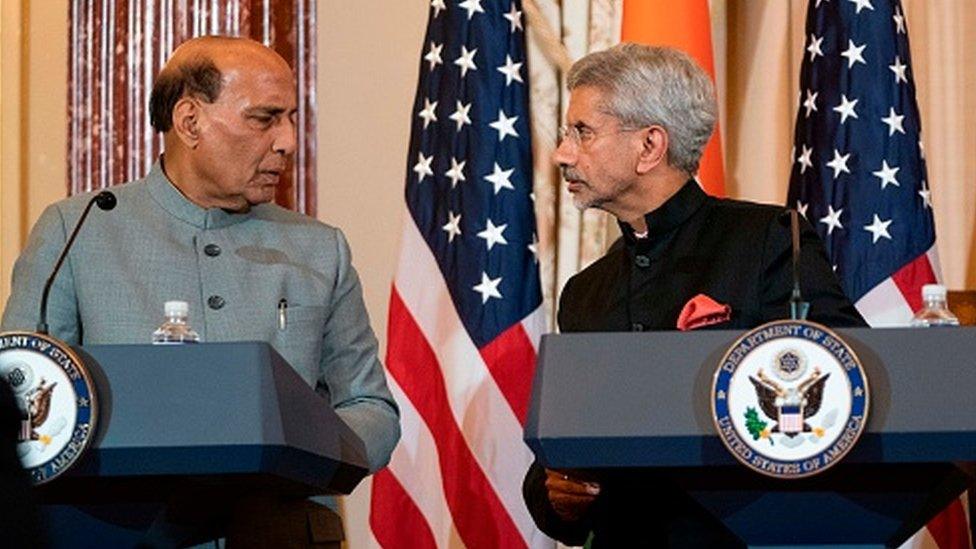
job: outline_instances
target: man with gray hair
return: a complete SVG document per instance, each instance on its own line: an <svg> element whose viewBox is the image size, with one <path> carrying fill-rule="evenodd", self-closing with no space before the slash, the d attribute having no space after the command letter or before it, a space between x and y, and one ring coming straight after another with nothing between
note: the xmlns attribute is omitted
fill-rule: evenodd
<svg viewBox="0 0 976 549"><path fill-rule="evenodd" d="M788 318L793 277L790 217L785 208L711 197L703 192L694 178L705 146L715 127L717 107L710 78L687 54L668 48L625 44L581 58L568 73L570 101L555 158L578 208L599 208L616 216L623 235L605 256L570 279L561 294L558 319L562 332L646 331L702 328L748 329L772 320ZM664 476L631 471L593 475L546 469L536 462L528 472L522 489L530 512L542 531L567 544L582 544L592 537L592 546L689 546L718 547L742 545L740 541ZM806 221L801 221L798 271L803 297L810 304L809 319L837 326L863 325L863 321L837 282L818 236Z"/></svg>

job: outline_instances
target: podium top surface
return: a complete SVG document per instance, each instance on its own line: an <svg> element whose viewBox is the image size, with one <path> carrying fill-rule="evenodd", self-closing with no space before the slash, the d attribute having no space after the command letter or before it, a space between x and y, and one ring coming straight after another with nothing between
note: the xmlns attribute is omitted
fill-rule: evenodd
<svg viewBox="0 0 976 549"><path fill-rule="evenodd" d="M703 331L699 332L581 333L544 336L525 438L546 464L565 467L670 466L699 466L735 463L718 440L711 415L710 396L713 377L721 358L742 331ZM857 329L835 330L855 349L866 371L872 399L867 430L847 461L907 462L976 461L976 328L926 329Z"/></svg>
<svg viewBox="0 0 976 549"><path fill-rule="evenodd" d="M333 410L329 401L314 391L268 343L257 342L174 345L104 345L75 348L90 367L96 385L99 411L96 439L84 458L66 477L109 478L167 476L214 477L240 475L265 475L286 480L312 493L348 492L367 472L363 443Z"/></svg>

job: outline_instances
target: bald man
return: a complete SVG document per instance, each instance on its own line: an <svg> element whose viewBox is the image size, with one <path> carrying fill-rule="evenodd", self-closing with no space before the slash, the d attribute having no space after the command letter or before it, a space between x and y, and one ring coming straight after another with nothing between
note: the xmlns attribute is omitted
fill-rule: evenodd
<svg viewBox="0 0 976 549"><path fill-rule="evenodd" d="M278 54L256 42L240 38L206 37L190 40L179 47L157 77L150 99L150 121L164 137L165 151L144 178L113 188L119 202L115 210L91 215L55 281L49 301L50 334L74 345L146 343L163 319L163 302L182 299L190 304L190 323L204 342L263 341L271 343L307 383L325 396L339 415L364 442L371 471L384 467L399 437L399 411L388 389L364 303L359 278L351 265L349 246L340 230L270 203L296 145L296 93L292 71ZM2 330L31 330L36 325L42 284L91 194L85 194L57 202L44 210L15 266L11 294L3 315ZM280 318L279 303L287 303L286 318Z"/></svg>

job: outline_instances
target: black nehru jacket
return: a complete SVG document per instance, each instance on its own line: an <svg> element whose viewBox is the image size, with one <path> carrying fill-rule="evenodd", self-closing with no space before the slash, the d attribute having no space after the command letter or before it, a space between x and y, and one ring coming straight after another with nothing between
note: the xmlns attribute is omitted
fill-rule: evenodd
<svg viewBox="0 0 976 549"><path fill-rule="evenodd" d="M599 332L676 330L678 315L686 303L700 293L731 308L730 320L707 327L711 329L749 329L769 321L790 318L789 300L793 287L792 241L788 211L781 207L710 197L691 179L663 205L645 216L648 229L646 237L638 238L628 224L620 223L623 234L606 255L570 279L563 288L557 319L562 332ZM593 533L593 547L734 547L742 544L717 521L663 477L630 471L602 477L602 493L582 520L571 523L560 520L548 502L543 468L534 462L525 479L522 491L531 514L543 532L565 543L580 545ZM801 218L801 250L798 271L803 300L810 302L809 319L830 326L865 326L864 320L846 297L830 266L822 243L810 224Z"/></svg>

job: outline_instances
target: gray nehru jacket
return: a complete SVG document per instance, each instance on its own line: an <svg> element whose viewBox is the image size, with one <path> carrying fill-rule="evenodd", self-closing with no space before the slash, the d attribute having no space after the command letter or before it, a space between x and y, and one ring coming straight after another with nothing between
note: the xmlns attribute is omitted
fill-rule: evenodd
<svg viewBox="0 0 976 549"><path fill-rule="evenodd" d="M363 299L359 278L351 265L350 250L342 232L308 217L270 204L256 206L244 214L201 208L186 199L166 178L158 163L145 178L113 188L119 204L110 212L93 209L56 280L49 299L50 334L73 344L147 343L163 318L163 302L182 299L190 303L190 323L205 342L268 341L309 384L327 397L341 418L363 439L373 472L387 463L399 436L398 409L387 387ZM3 315L2 330L33 330L37 323L41 289L57 256L91 195L86 193L48 206L38 221L14 269L12 292ZM285 329L279 329L278 306L281 299L288 300Z"/></svg>

